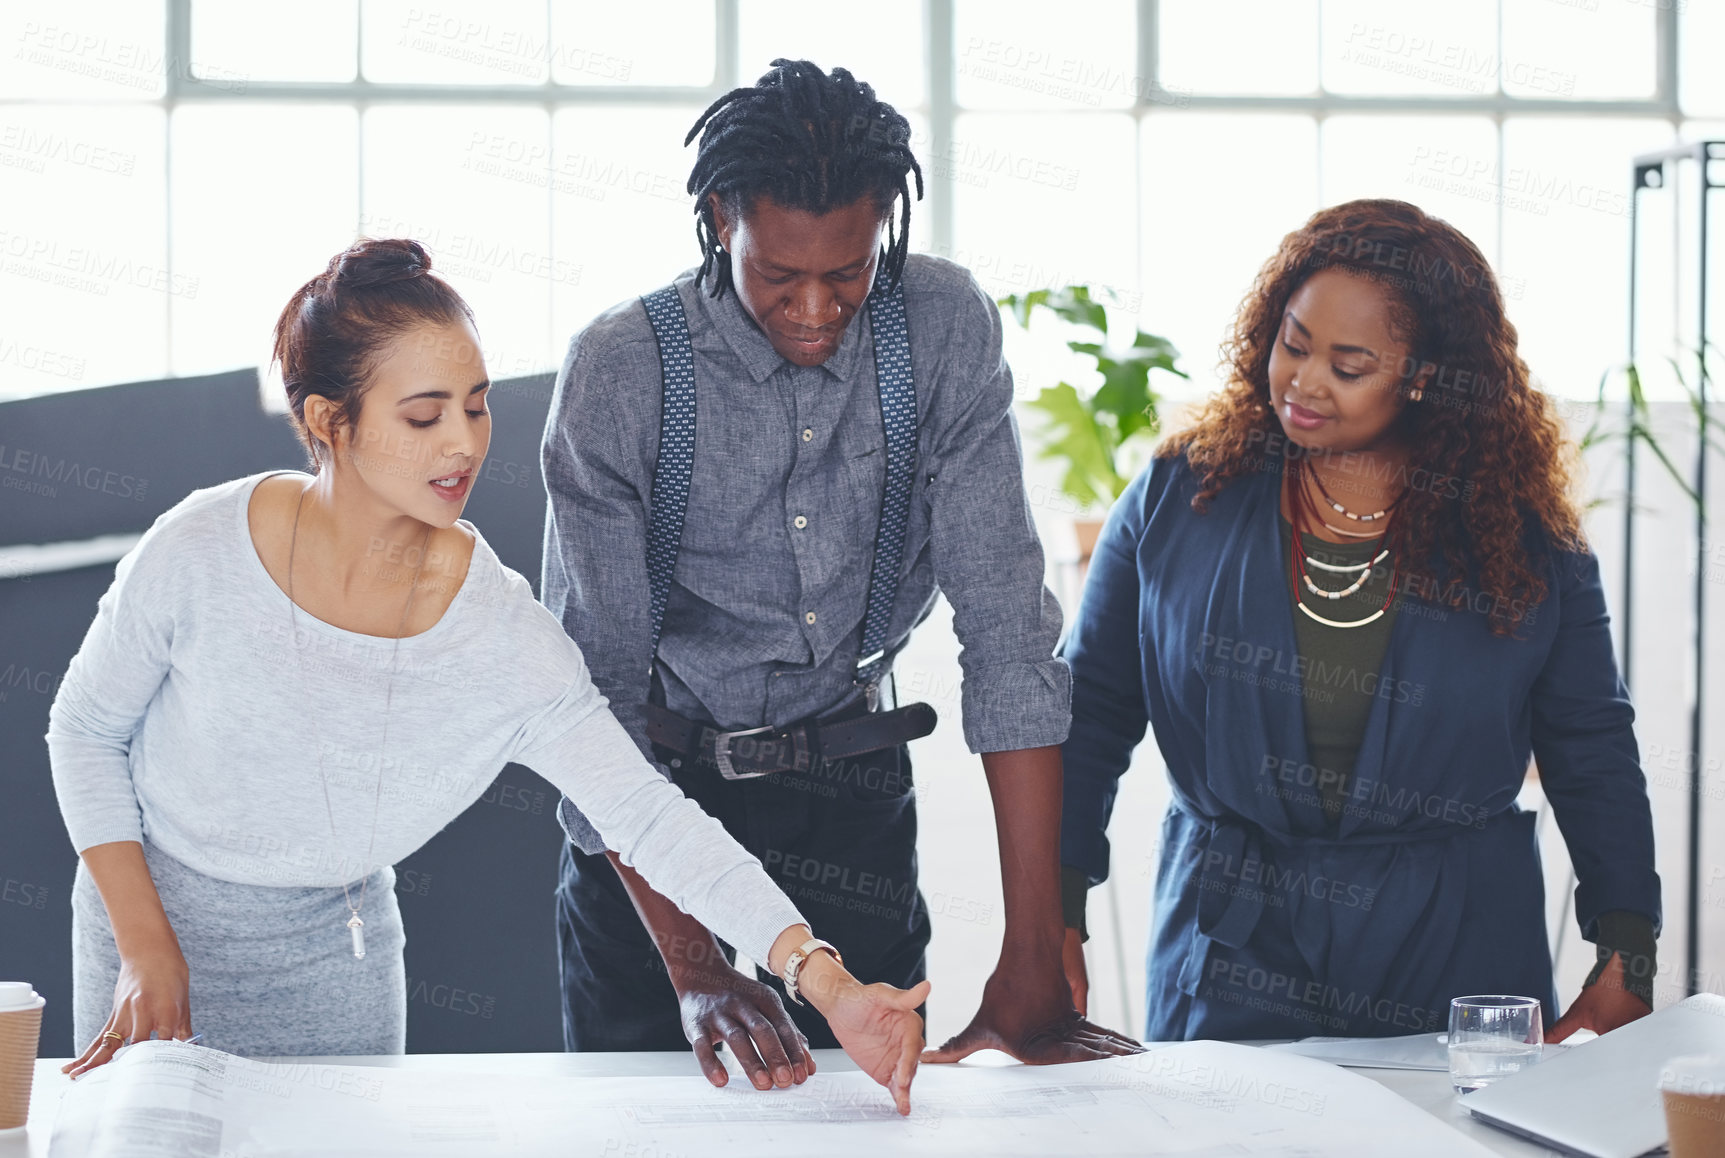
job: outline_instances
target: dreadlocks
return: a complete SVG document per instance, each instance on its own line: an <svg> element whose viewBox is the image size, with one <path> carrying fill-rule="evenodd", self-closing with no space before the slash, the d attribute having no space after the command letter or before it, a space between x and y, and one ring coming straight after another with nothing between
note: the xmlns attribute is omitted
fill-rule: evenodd
<svg viewBox="0 0 1725 1158"><path fill-rule="evenodd" d="M911 200L907 175L915 174L917 199L924 193L921 170L909 147L909 122L890 105L877 99L873 89L840 67L826 75L813 62L779 58L754 86L734 89L710 105L686 136L685 146L700 134L698 155L686 189L696 197L697 236L704 257L696 282L712 274L712 295L719 298L732 283L730 257L720 244L710 195L714 193L733 220L763 193L784 207L821 214L870 195L887 215L896 197L903 207L896 230L888 217L888 245L882 254L883 285L896 285L907 257Z"/></svg>

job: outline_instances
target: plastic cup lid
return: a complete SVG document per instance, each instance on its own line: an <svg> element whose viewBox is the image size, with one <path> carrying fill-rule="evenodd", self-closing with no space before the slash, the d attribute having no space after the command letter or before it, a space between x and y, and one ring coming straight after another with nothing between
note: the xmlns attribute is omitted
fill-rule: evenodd
<svg viewBox="0 0 1725 1158"><path fill-rule="evenodd" d="M29 982L6 981L0 983L0 1011L8 1011L28 1009L35 1007L40 999Z"/></svg>
<svg viewBox="0 0 1725 1158"><path fill-rule="evenodd" d="M1711 1055L1679 1057L1668 1060L1660 1070L1659 1088L1663 1091L1706 1097L1725 1095L1725 1058Z"/></svg>

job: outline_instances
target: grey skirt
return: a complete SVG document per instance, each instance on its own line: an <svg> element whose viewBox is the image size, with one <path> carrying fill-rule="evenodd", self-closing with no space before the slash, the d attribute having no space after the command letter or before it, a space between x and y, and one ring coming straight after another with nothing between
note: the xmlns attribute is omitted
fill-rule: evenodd
<svg viewBox="0 0 1725 1158"><path fill-rule="evenodd" d="M242 885L202 875L145 841L145 860L188 966L192 1029L211 1047L248 1057L399 1054L405 1052L406 987L403 957L405 938L394 890L395 870L385 866L370 877L362 910L367 956L356 960L345 924L349 916L341 889ZM80 860L73 888L74 1057L101 1033L112 1011L119 961L107 912L94 882ZM349 887L357 903L358 885Z"/></svg>

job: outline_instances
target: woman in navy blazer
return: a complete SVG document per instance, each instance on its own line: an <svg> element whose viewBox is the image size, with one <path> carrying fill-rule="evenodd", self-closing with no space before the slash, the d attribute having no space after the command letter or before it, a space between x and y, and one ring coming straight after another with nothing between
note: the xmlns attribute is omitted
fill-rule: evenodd
<svg viewBox="0 0 1725 1158"><path fill-rule="evenodd" d="M1282 243L1243 304L1225 352L1231 375L1190 428L1168 439L1110 512L1064 652L1074 671L1074 724L1066 745L1063 838L1071 926L1082 926L1082 891L1108 874L1107 818L1132 752L1152 724L1174 791L1152 854L1157 863L1147 995L1147 1039L1400 1035L1444 1028L1452 996L1510 992L1542 998L1553 1040L1584 1024L1601 1033L1649 1012L1660 889L1629 700L1615 669L1599 572L1569 494L1568 447L1548 399L1532 388L1488 263L1461 233L1404 202L1366 200L1322 211ZM1576 867L1575 915L1601 958L1581 995L1558 1024L1534 815L1514 805L1532 757ZM1069 929L1067 961L1075 992L1085 988L1078 928Z"/></svg>

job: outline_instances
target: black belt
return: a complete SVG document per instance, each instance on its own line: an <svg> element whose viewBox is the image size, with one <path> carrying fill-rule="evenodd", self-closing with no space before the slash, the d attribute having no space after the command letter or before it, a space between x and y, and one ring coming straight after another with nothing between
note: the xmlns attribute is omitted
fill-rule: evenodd
<svg viewBox="0 0 1725 1158"><path fill-rule="evenodd" d="M849 758L898 746L932 733L939 718L933 706L919 702L892 710L821 720L812 717L778 728L770 726L723 732L711 724L686 718L662 706L648 702L645 706L646 733L653 743L680 755L712 760L725 780L742 780L789 771L808 772L818 761Z"/></svg>

